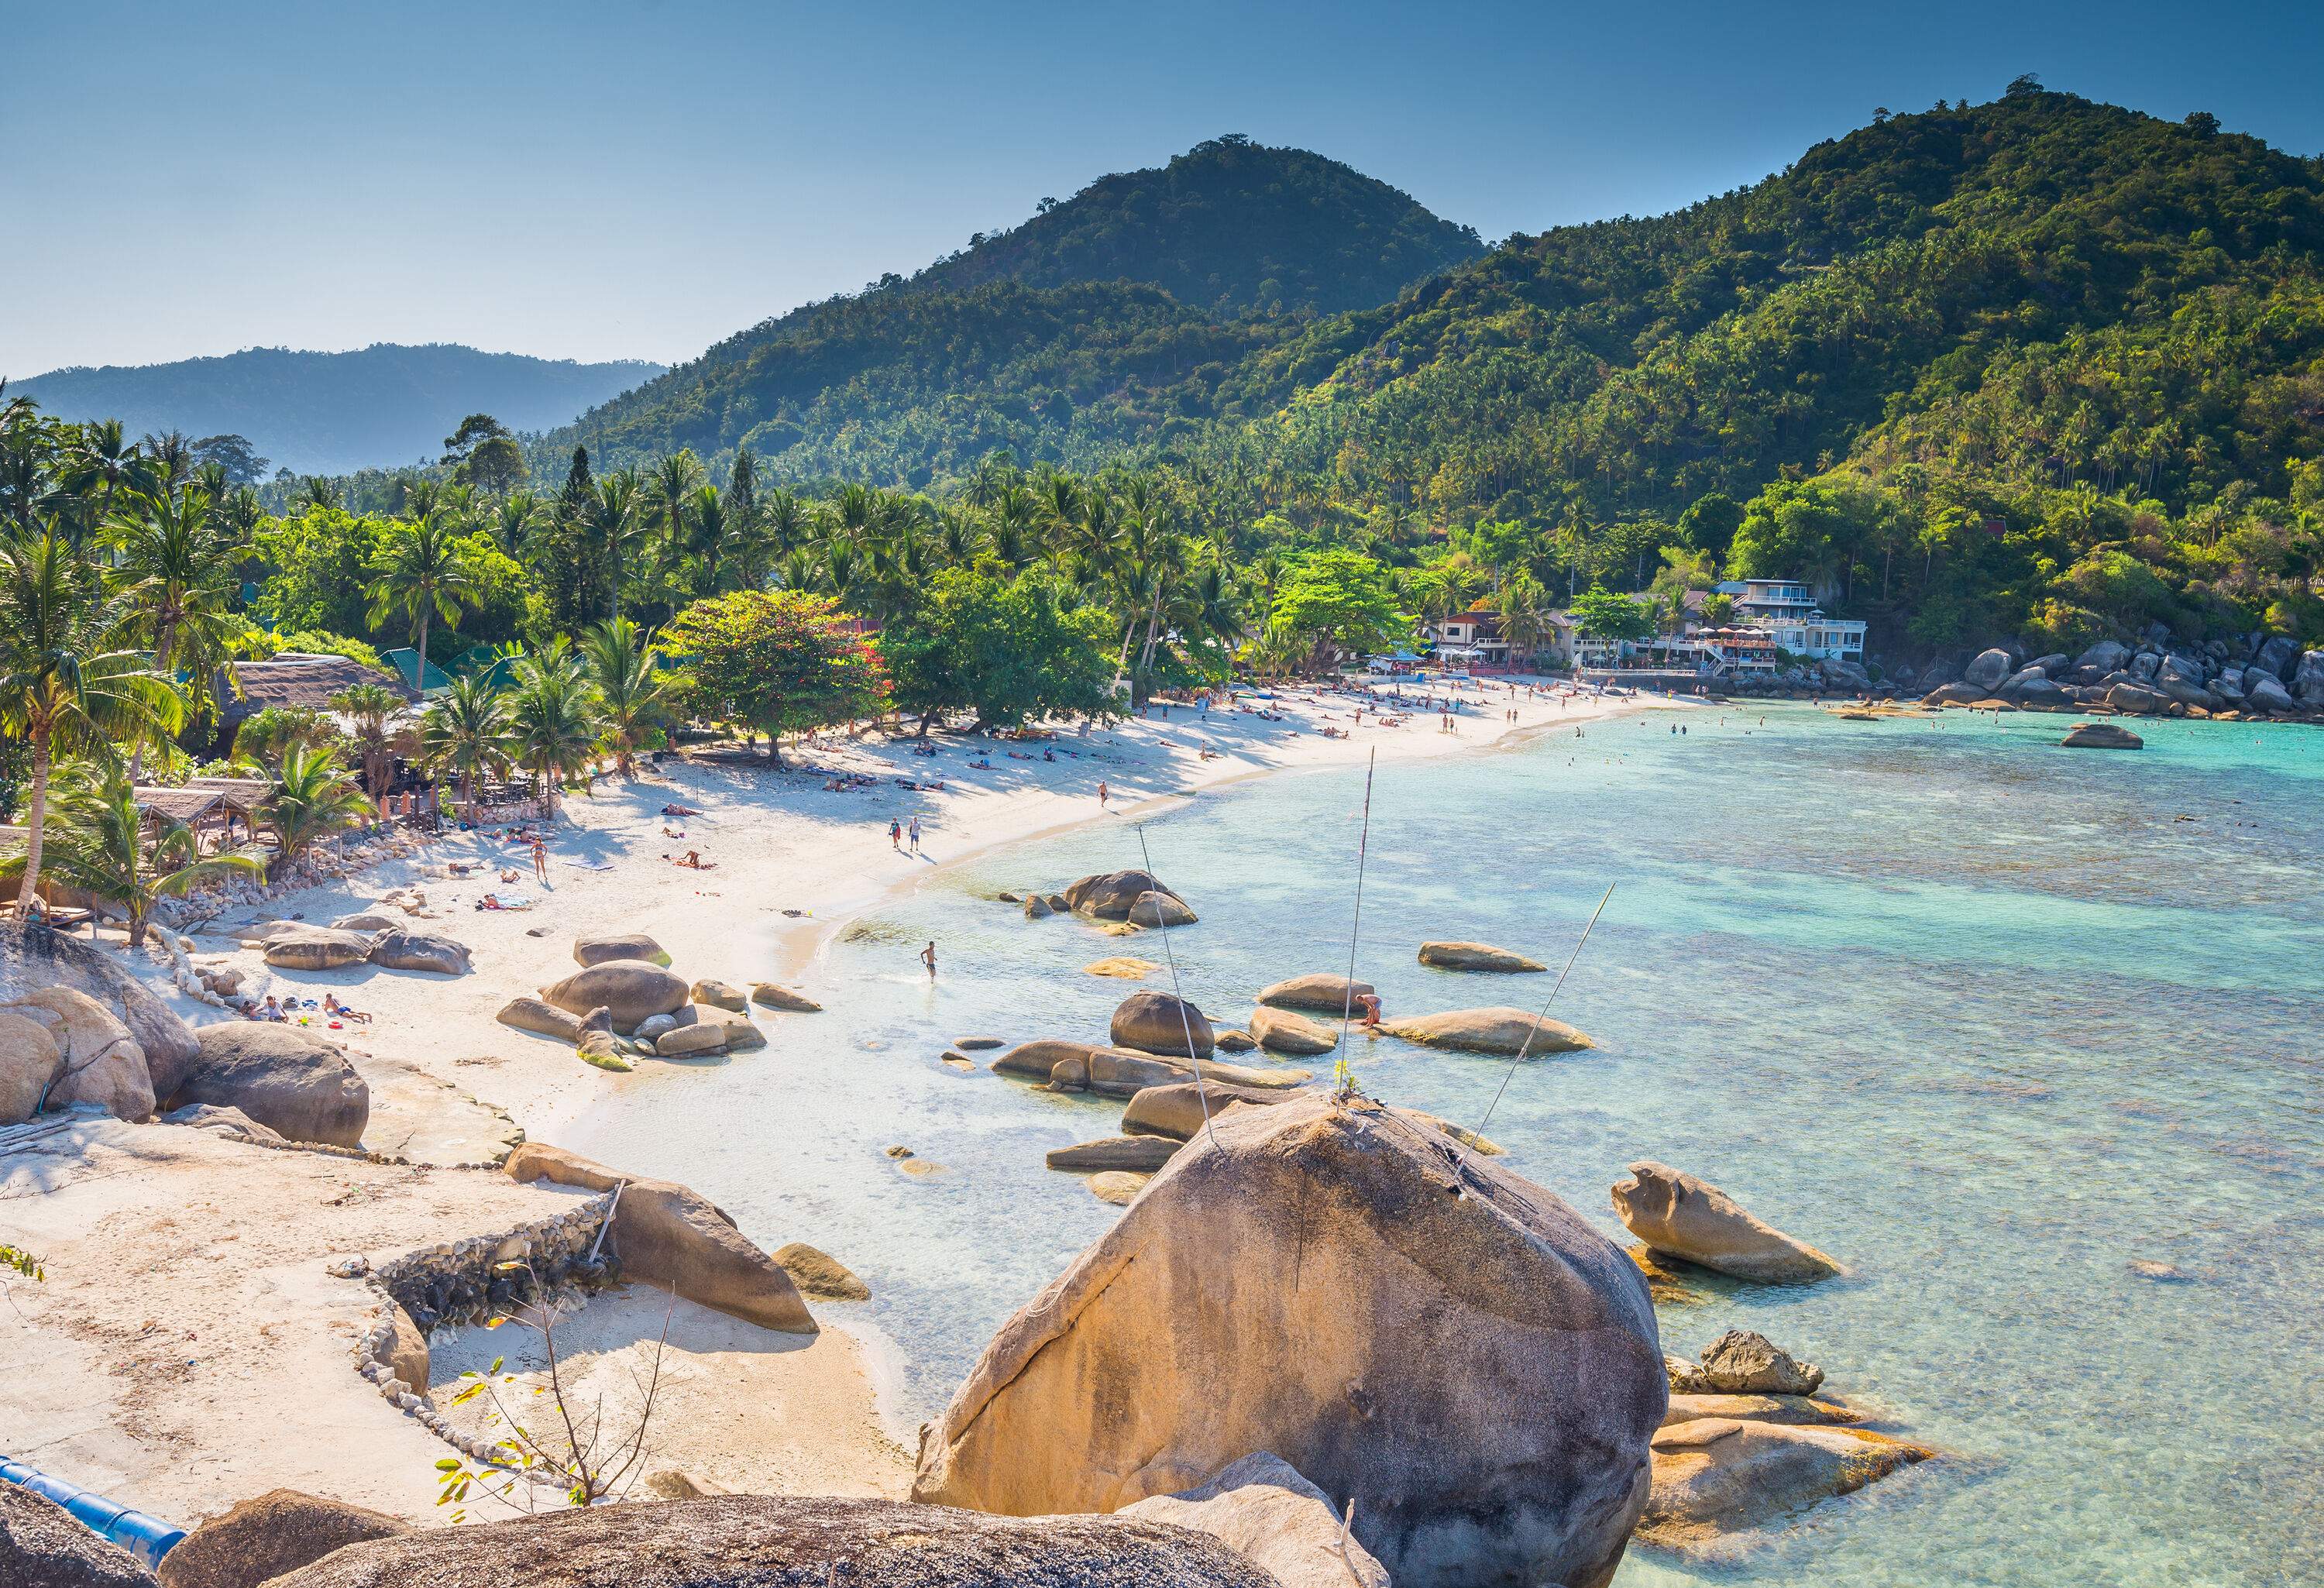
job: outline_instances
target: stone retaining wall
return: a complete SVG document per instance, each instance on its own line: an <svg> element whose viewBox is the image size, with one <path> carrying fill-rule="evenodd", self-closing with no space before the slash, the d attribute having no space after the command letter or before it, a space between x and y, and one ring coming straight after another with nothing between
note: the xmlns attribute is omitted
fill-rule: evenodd
<svg viewBox="0 0 2324 1588"><path fill-rule="evenodd" d="M533 1302L535 1278L547 1295L591 1291L613 1281L612 1260L591 1257L613 1210L614 1192L585 1200L554 1215L501 1233L475 1236L409 1252L373 1270L369 1283L379 1299L369 1325L358 1334L353 1353L357 1372L379 1388L385 1399L458 1450L478 1462L504 1465L504 1455L490 1439L469 1436L441 1416L420 1387L404 1387L386 1364L394 1342L396 1309L409 1313L424 1335L447 1324L475 1323ZM500 1270L498 1264L521 1260L530 1263L532 1272Z"/></svg>

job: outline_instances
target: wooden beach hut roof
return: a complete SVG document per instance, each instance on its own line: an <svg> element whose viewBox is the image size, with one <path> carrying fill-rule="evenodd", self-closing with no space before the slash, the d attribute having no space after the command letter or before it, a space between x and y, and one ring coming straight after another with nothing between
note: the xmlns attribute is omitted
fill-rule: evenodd
<svg viewBox="0 0 2324 1588"><path fill-rule="evenodd" d="M286 652L268 661L237 661L230 665L250 711L273 706L300 706L327 711L332 697L358 684L385 686L407 700L415 698L413 692L396 676L341 656Z"/></svg>
<svg viewBox="0 0 2324 1588"><path fill-rule="evenodd" d="M273 786L270 780L259 778L195 777L188 780L187 789L217 790L228 797L228 801L245 810L254 810L273 792Z"/></svg>
<svg viewBox="0 0 2324 1588"><path fill-rule="evenodd" d="M215 788L138 786L132 789L133 798L141 813L159 817L168 821L191 823L221 806L246 810L240 800L224 791Z"/></svg>

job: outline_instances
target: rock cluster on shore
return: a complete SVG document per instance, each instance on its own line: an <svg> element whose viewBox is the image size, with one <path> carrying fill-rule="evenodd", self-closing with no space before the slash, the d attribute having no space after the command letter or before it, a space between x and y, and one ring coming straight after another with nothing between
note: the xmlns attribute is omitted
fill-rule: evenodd
<svg viewBox="0 0 2324 1588"><path fill-rule="evenodd" d="M2072 659L2061 652L2034 657L2006 647L1988 649L1968 661L1958 679L1923 677L1924 704L1972 706L2007 705L2023 708L2069 711L2101 709L2122 715L2324 719L2324 651L2304 651L2291 639L2255 632L2236 642L2216 639L2199 644L2176 637L2156 623L2134 646L2112 640L2100 641Z"/></svg>

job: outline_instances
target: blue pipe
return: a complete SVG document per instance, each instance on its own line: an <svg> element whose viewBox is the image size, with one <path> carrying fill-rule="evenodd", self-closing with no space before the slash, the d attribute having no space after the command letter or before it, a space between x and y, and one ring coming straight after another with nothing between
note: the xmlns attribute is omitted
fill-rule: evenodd
<svg viewBox="0 0 2324 1588"><path fill-rule="evenodd" d="M14 1483L52 1501L99 1536L127 1551L150 1569L157 1568L162 1556L186 1536L186 1530L42 1473L11 1458L0 1457L0 1480Z"/></svg>

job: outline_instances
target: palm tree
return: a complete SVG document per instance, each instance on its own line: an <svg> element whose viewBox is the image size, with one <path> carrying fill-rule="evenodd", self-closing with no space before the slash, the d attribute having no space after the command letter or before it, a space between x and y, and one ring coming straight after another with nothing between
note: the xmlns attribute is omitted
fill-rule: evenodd
<svg viewBox="0 0 2324 1588"><path fill-rule="evenodd" d="M228 873L263 872L263 862L247 854L201 857L194 831L181 821L162 822L149 849L133 785L117 772L78 762L60 780L54 809L60 827L45 861L49 873L97 899L120 905L127 919L127 945L133 949L142 946L154 903ZM14 881L28 867L29 856L18 854L0 863L0 881Z"/></svg>
<svg viewBox="0 0 2324 1588"><path fill-rule="evenodd" d="M333 750L301 744L287 748L274 777L274 789L260 805L258 817L275 833L284 860L295 860L323 837L366 820L376 813L370 800Z"/></svg>
<svg viewBox="0 0 2324 1588"><path fill-rule="evenodd" d="M118 743L137 743L177 731L184 721L184 702L171 682L148 666L143 654L120 646L134 617L128 604L107 596L102 569L51 528L0 543L0 730L27 743L31 757L26 863L15 909L21 920L30 909L40 881L50 776L57 755L77 753L110 760Z"/></svg>
<svg viewBox="0 0 2324 1588"><path fill-rule="evenodd" d="M688 512L701 471L699 463L690 449L683 448L659 461L650 476L650 512L662 532L661 561L666 568L674 566L685 545Z"/></svg>
<svg viewBox="0 0 2324 1588"><path fill-rule="evenodd" d="M425 693L429 622L439 615L447 623L456 623L462 608L476 600L478 589L467 554L444 517L432 513L415 523L399 526L381 561L374 565L367 621L376 627L400 608L413 631L418 659L413 687Z"/></svg>
<svg viewBox="0 0 2324 1588"><path fill-rule="evenodd" d="M395 757L415 751L418 742L408 722L401 721L408 706L402 697L384 685L363 682L332 696L330 708L354 722L352 738L362 764L365 789L375 800L385 793L392 777Z"/></svg>
<svg viewBox="0 0 2324 1588"><path fill-rule="evenodd" d="M229 610L235 587L230 563L209 521L210 499L199 490L135 497L135 509L110 525L128 581L121 593L138 612L137 626L152 646L154 671L173 677L173 663L187 675L186 696L189 713L200 714L208 701L210 672L228 658L241 630ZM132 752L131 781L142 775L143 744Z"/></svg>
<svg viewBox="0 0 2324 1588"><path fill-rule="evenodd" d="M513 762L512 728L506 700L489 682L487 672L454 679L449 688L428 705L420 719L421 755L433 770L450 772L458 779L460 804L473 816L476 802L476 784L483 777L505 774Z"/></svg>
<svg viewBox="0 0 2324 1588"><path fill-rule="evenodd" d="M519 663L510 713L516 761L530 775L545 815L555 816L558 787L592 761L602 730L596 695L584 664L561 636L545 649Z"/></svg>
<svg viewBox="0 0 2324 1588"><path fill-rule="evenodd" d="M599 479L582 508L580 520L585 545L607 571L608 618L620 616L620 591L625 554L640 531L639 480L632 471L622 470Z"/></svg>
<svg viewBox="0 0 2324 1588"><path fill-rule="evenodd" d="M622 618L595 625L583 638L580 653L599 703L602 747L614 755L616 771L624 777L632 773L635 753L648 734L666 716L666 702L660 677L659 650L650 636L641 637L634 623Z"/></svg>

